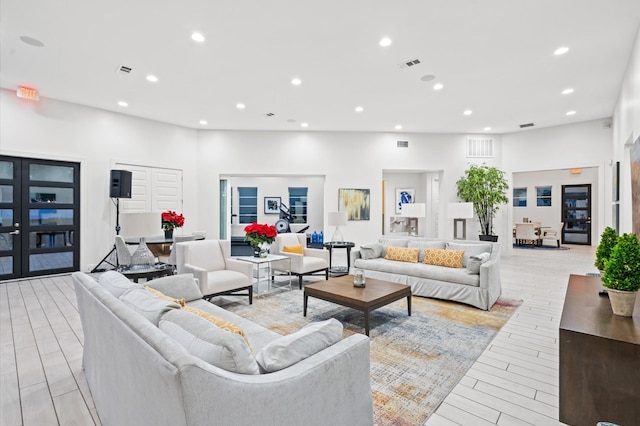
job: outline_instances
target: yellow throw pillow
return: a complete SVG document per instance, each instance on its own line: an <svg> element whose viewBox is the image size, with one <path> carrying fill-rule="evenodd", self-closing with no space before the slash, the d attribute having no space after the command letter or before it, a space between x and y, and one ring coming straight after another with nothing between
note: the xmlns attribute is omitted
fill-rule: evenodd
<svg viewBox="0 0 640 426"><path fill-rule="evenodd" d="M180 299L173 298L164 294L161 292L151 287L145 285L145 289L159 298L177 303L178 304L182 307L186 306L185 305L185 300L184 298Z"/></svg>
<svg viewBox="0 0 640 426"><path fill-rule="evenodd" d="M424 258L424 263L434 265L455 268L463 268L463 262L464 250L438 249L430 249L428 248L424 250L425 257Z"/></svg>
<svg viewBox="0 0 640 426"><path fill-rule="evenodd" d="M301 243L297 245L293 245L289 246L285 245L283 248L283 252L286 252L299 254L304 255L304 249Z"/></svg>
<svg viewBox="0 0 640 426"><path fill-rule="evenodd" d="M233 334L237 334L243 337L248 346L250 347L249 342L242 328L239 326L222 318L216 316L200 309L185 305L181 308L188 312L190 312L210 322L214 325L221 329Z"/></svg>
<svg viewBox="0 0 640 426"><path fill-rule="evenodd" d="M417 263L418 261L419 248L409 248L403 247L387 246L386 249L385 259L389 260L393 260L405 262Z"/></svg>

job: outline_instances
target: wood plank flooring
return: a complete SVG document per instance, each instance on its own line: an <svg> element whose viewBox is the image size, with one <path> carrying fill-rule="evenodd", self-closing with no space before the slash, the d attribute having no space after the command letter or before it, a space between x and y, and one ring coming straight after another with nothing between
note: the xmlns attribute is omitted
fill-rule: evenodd
<svg viewBox="0 0 640 426"><path fill-rule="evenodd" d="M594 247L570 246L571 250L562 251L544 250L515 250L513 256L502 260L503 296L524 300L523 304L437 410L426 422L426 426L457 425L558 425L558 328L569 273L593 272ZM62 275L33 279L0 282L0 426L63 425L100 425L81 365L83 337L70 275Z"/></svg>

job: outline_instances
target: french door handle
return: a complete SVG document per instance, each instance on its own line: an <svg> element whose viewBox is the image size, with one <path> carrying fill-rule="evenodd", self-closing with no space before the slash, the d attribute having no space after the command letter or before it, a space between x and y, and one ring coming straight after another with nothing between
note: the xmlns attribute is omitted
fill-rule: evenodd
<svg viewBox="0 0 640 426"><path fill-rule="evenodd" d="M18 235L20 234L20 230L17 230L9 232L10 235Z"/></svg>

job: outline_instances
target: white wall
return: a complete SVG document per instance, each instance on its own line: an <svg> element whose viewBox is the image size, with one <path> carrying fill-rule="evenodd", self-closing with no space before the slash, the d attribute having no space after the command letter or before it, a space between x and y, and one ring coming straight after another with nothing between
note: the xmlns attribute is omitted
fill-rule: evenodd
<svg viewBox="0 0 640 426"><path fill-rule="evenodd" d="M631 182L629 162L629 146L624 144L632 143L640 137L640 30L639 28L622 83L621 91L614 109L613 122L613 142L612 146L613 160L621 162L620 187L621 206L620 219L620 232L632 232L631 189Z"/></svg>

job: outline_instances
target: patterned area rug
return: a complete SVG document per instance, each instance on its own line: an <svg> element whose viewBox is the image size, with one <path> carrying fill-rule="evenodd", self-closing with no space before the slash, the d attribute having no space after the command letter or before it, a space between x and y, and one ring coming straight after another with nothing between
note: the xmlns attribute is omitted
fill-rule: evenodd
<svg viewBox="0 0 640 426"><path fill-rule="evenodd" d="M418 297L412 297L412 317L407 316L406 298L372 312L370 320L371 356L371 375L373 392L375 425L422 425L490 343L494 336L522 302L500 298L489 313L466 305ZM309 322L335 318L343 324L345 337L354 333L364 333L364 318L361 312L309 297L308 314L306 318L302 315L303 295L301 290L296 289L256 296L253 305L235 302L224 304L225 308L283 335L296 331Z"/></svg>

